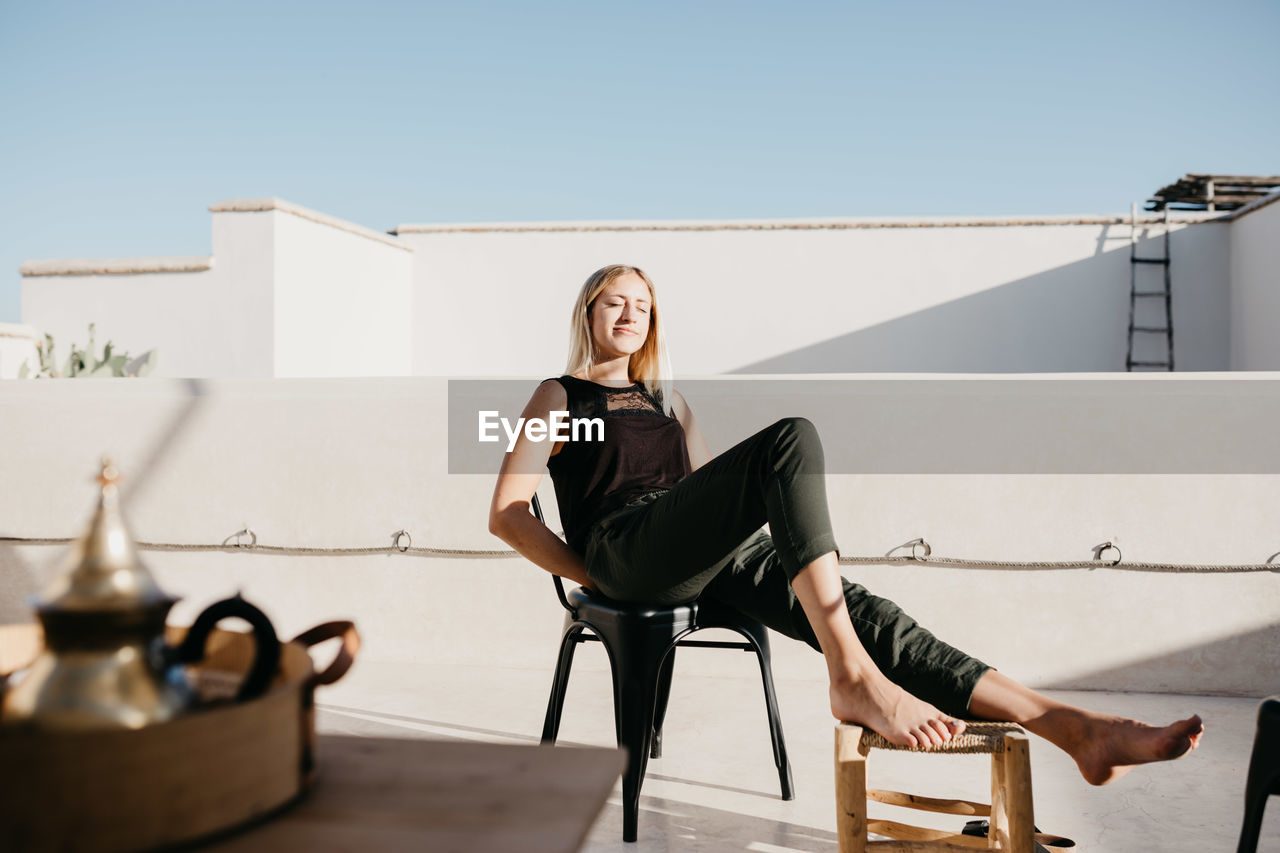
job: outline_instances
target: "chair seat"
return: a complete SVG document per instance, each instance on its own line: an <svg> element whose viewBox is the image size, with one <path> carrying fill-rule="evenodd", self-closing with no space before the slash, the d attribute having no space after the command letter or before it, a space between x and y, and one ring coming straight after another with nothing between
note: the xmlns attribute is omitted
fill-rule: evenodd
<svg viewBox="0 0 1280 853"><path fill-rule="evenodd" d="M698 602L667 606L644 603L620 602L610 599L598 592L588 592L583 586L567 591L568 600L579 618L589 622L588 616L618 621L632 620L648 622L658 620L691 625L695 624L700 609Z"/></svg>
<svg viewBox="0 0 1280 853"><path fill-rule="evenodd" d="M966 727L963 733L940 745L924 747L899 745L887 741L881 734L865 728L860 736L863 747L887 750L921 752L936 754L996 754L1004 751L1006 734L1027 734L1021 726L1012 722L966 721Z"/></svg>

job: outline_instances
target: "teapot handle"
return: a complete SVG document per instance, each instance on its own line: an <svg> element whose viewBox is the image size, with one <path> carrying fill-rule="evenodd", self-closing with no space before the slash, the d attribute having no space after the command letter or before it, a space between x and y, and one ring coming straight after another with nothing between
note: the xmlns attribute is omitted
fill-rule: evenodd
<svg viewBox="0 0 1280 853"><path fill-rule="evenodd" d="M281 650L280 642L268 617L259 609L238 595L216 602L200 613L181 644L173 652L173 659L179 663L196 663L204 658L207 638L215 626L225 618L238 617L248 622L252 627L256 648L254 660L235 697L235 702L242 702L256 697L265 692L278 669Z"/></svg>

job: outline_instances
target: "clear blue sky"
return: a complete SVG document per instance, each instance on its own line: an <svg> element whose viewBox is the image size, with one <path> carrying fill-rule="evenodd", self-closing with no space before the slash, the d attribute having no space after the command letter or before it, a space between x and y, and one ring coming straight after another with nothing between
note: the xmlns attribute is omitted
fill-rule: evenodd
<svg viewBox="0 0 1280 853"><path fill-rule="evenodd" d="M47 2L0 0L0 322L20 321L18 265L25 259L209 253L209 203L230 198L275 195L382 231L405 222L1095 213L1120 211L1188 171L1280 173L1280 2L954 2L494 2Z"/></svg>

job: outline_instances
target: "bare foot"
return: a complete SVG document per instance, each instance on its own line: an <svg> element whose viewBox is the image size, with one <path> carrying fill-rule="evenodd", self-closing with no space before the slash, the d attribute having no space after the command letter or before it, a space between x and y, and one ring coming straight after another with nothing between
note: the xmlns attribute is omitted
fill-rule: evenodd
<svg viewBox="0 0 1280 853"><path fill-rule="evenodd" d="M1067 750L1076 761L1083 776L1091 785L1103 785L1118 779L1138 764L1174 759L1197 747L1204 728L1200 718L1196 715L1160 728L1129 719L1099 715L1091 720L1078 748Z"/></svg>
<svg viewBox="0 0 1280 853"><path fill-rule="evenodd" d="M918 699L877 673L874 677L832 680L830 691L832 713L837 719L869 727L892 743L907 746L928 747L942 744L964 731L964 722L944 714L929 704Z"/></svg>

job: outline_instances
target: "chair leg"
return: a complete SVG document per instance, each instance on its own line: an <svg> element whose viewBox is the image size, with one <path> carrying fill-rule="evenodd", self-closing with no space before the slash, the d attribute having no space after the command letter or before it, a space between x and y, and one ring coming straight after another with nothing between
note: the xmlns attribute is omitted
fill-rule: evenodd
<svg viewBox="0 0 1280 853"><path fill-rule="evenodd" d="M1251 790L1246 792L1246 799L1243 823L1236 853L1256 853L1266 801L1268 797L1268 791L1256 792Z"/></svg>
<svg viewBox="0 0 1280 853"><path fill-rule="evenodd" d="M652 741L649 754L651 759L658 759L662 757L662 735L664 722L669 700L676 649L673 647L665 658L659 671L656 691Z"/></svg>
<svg viewBox="0 0 1280 853"><path fill-rule="evenodd" d="M618 638L620 642L632 645L630 649L619 649L613 660L615 719L618 745L627 749L627 761L623 776L623 842L635 842L638 834L639 796L645 773L652 739L658 675L661 665L663 649L647 649L643 637Z"/></svg>
<svg viewBox="0 0 1280 853"><path fill-rule="evenodd" d="M1273 697L1264 701L1259 709L1257 729L1246 783L1244 819L1236 853L1254 853L1257 847L1264 811L1268 798L1274 794L1280 794L1280 698Z"/></svg>
<svg viewBox="0 0 1280 853"><path fill-rule="evenodd" d="M554 744L558 736L570 672L579 636L585 627L577 623L567 626L561 644L551 694L549 698L541 739L541 743Z"/></svg>
<svg viewBox="0 0 1280 853"><path fill-rule="evenodd" d="M835 761L838 849L839 853L865 853L867 846L867 818L866 753L861 750L862 728L851 724L837 723L835 730Z"/></svg>
<svg viewBox="0 0 1280 853"><path fill-rule="evenodd" d="M778 770L782 800L787 801L794 799L792 772L786 752L785 742L771 669L771 649L766 627L757 623L753 625L743 625L733 628L751 642L760 666L775 764Z"/></svg>

